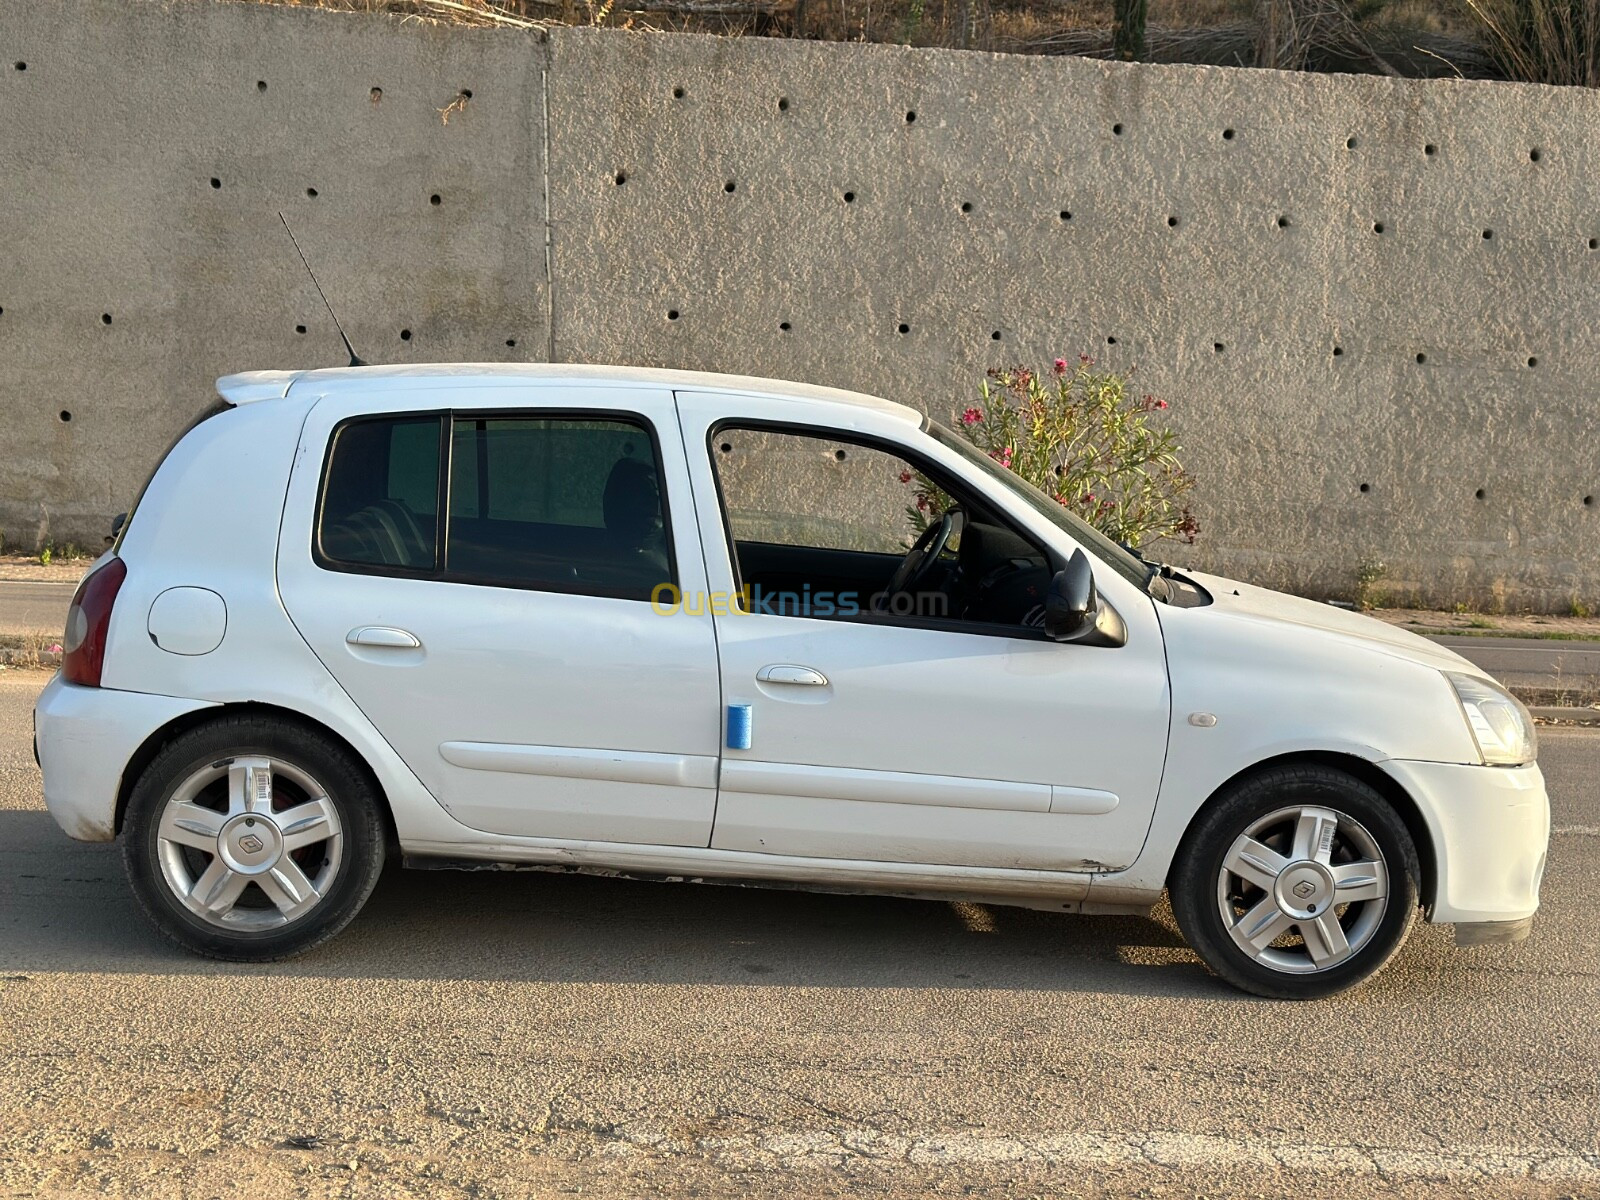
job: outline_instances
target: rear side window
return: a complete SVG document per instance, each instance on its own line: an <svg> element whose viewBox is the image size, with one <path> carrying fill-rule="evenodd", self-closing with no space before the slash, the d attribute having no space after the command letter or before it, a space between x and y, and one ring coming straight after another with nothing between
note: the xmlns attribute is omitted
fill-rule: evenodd
<svg viewBox="0 0 1600 1200"><path fill-rule="evenodd" d="M432 415L356 419L339 427L333 435L325 471L316 543L318 564L338 570L415 575L442 580L647 600L658 584L675 583L657 448L646 425L624 417L457 415Z"/></svg>
<svg viewBox="0 0 1600 1200"><path fill-rule="evenodd" d="M453 421L446 570L447 578L646 600L657 585L673 580L657 454L650 433L638 423L609 417L592 419L461 416Z"/></svg>
<svg viewBox="0 0 1600 1200"><path fill-rule="evenodd" d="M437 415L361 420L344 424L335 432L328 459L320 514L318 546L323 559L347 566L433 572L438 564L438 504L443 420Z"/></svg>

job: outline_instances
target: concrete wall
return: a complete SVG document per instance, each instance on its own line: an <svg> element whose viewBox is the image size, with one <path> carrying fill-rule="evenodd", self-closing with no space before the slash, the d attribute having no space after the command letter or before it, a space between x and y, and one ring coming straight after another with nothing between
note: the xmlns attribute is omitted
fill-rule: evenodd
<svg viewBox="0 0 1600 1200"><path fill-rule="evenodd" d="M248 6L0 1L0 415L0 519L8 544L33 544L43 510L56 540L94 538L219 372L247 367L337 364L343 356L275 217L287 213L364 356L376 361L550 357L745 371L875 391L945 417L966 404L985 368L1089 351L1167 397L1198 484L1199 545L1163 551L1176 560L1314 594L1351 595L1363 562L1383 561L1392 596L1558 609L1600 600L1599 250L1600 94L1533 87L1143 66L893 48L561 30L548 39ZM466 109L439 115L466 89Z"/></svg>

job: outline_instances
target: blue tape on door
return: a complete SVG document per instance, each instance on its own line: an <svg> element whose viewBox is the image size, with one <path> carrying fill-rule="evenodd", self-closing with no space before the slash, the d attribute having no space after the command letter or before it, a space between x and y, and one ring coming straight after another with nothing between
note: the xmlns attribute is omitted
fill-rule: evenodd
<svg viewBox="0 0 1600 1200"><path fill-rule="evenodd" d="M726 745L728 749L741 750L749 750L752 743L752 706L748 704L735 704L727 706L727 720Z"/></svg>

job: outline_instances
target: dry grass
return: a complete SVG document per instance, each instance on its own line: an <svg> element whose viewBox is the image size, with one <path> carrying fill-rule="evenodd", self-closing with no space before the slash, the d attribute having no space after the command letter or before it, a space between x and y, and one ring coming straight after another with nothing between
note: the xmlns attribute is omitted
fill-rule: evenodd
<svg viewBox="0 0 1600 1200"><path fill-rule="evenodd" d="M1491 54L1508 77L1534 82L1592 87L1600 86L1600 0L1461 0L1477 22Z"/></svg>
<svg viewBox="0 0 1600 1200"><path fill-rule="evenodd" d="M60 634L23 633L0 635L0 668L11 670L55 670L60 664Z"/></svg>
<svg viewBox="0 0 1600 1200"><path fill-rule="evenodd" d="M1460 75L1597 84L1596 54L1600 39L1600 0L1149 0L1147 60L1225 65L1259 65L1414 76ZM245 0L251 2L401 16L407 20L531 29L574 25L972 48L1027 53L1109 56L1114 0Z"/></svg>

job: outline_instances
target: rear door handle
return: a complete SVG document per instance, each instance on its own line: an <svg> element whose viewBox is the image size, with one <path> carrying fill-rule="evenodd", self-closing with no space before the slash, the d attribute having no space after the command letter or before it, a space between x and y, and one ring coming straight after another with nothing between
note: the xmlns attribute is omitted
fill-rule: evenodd
<svg viewBox="0 0 1600 1200"><path fill-rule="evenodd" d="M756 677L759 682L805 686L828 686L828 680L823 674L809 667L783 664L773 664L760 669Z"/></svg>
<svg viewBox="0 0 1600 1200"><path fill-rule="evenodd" d="M370 626L353 629L346 635L347 644L371 647L407 649L420 648L421 643L413 634L401 629L389 627Z"/></svg>

